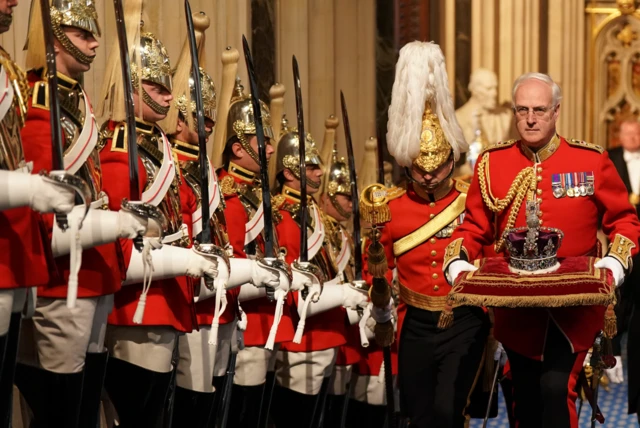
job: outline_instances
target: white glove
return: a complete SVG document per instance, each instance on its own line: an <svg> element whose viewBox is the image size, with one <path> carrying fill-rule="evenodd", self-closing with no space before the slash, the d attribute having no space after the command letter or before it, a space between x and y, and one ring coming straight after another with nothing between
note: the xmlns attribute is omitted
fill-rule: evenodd
<svg viewBox="0 0 640 428"><path fill-rule="evenodd" d="M244 258L230 258L231 270L227 288L232 288L250 283L257 287L265 287L278 288L280 281L278 269L273 269L255 260Z"/></svg>
<svg viewBox="0 0 640 428"><path fill-rule="evenodd" d="M463 272L469 272L476 271L478 268L471 264L463 260L456 260L449 265L446 273L449 280L452 285L459 275Z"/></svg>
<svg viewBox="0 0 640 428"><path fill-rule="evenodd" d="M506 363L507 359L507 355L505 350L500 342L498 342L498 345L494 353L494 361L500 361L500 365L504 365Z"/></svg>
<svg viewBox="0 0 640 428"><path fill-rule="evenodd" d="M313 287L315 292L320 292L320 282L318 278L314 275L308 272L296 269L295 264L291 265L293 280L293 282L291 285L291 291L299 291L308 288L310 291L311 296L311 287Z"/></svg>
<svg viewBox="0 0 640 428"><path fill-rule="evenodd" d="M613 274L614 286L618 287L621 286L624 281L624 270L620 262L615 258L610 256L606 256L594 264L594 267L597 268L603 269L605 268L610 270Z"/></svg>
<svg viewBox="0 0 640 428"><path fill-rule="evenodd" d="M391 297L386 307L382 308L379 308L375 306L372 306L371 314L376 323L384 323L388 321L392 318L393 312L393 300Z"/></svg>
<svg viewBox="0 0 640 428"><path fill-rule="evenodd" d="M612 383L616 384L620 384L624 382L624 375L622 361L621 356L615 356L616 364L613 368L609 369L605 369L607 376Z"/></svg>
<svg viewBox="0 0 640 428"><path fill-rule="evenodd" d="M91 248L116 241L119 238L132 239L139 235L145 235L147 220L125 211L110 211L98 209L90 209L83 221L85 206L78 204L68 215L68 220L78 224L82 219L82 227L79 231L81 249ZM69 233L62 231L54 221L52 237L52 252L55 257L70 254L72 242L72 238Z"/></svg>
<svg viewBox="0 0 640 428"><path fill-rule="evenodd" d="M38 175L33 175L19 171L12 171L0 170L0 210L3 210L25 206L30 206L33 210L43 213L54 212L67 213L71 211L75 204L75 192L67 187L53 182L42 176Z"/></svg>
<svg viewBox="0 0 640 428"><path fill-rule="evenodd" d="M118 230L119 238L126 239L133 239L139 236L144 236L147 230L148 219L143 218L127 211L121 210L117 212L118 216Z"/></svg>
<svg viewBox="0 0 640 428"><path fill-rule="evenodd" d="M343 295L342 306L346 308L351 309L363 308L367 306L368 302L368 294L363 290L359 290L351 286L350 283L342 284L343 290Z"/></svg>
<svg viewBox="0 0 640 428"><path fill-rule="evenodd" d="M190 250L189 256L187 258L186 270L185 275L193 278L208 277L214 280L218 273L218 265L217 258L213 257L204 256L195 252L194 250Z"/></svg>
<svg viewBox="0 0 640 428"><path fill-rule="evenodd" d="M167 245L161 247L150 251L152 270L152 279L156 280L186 276L197 278L204 276L214 279L217 275L217 268L218 264L215 257L203 256L195 252L193 248L189 249ZM145 279L145 273L149 266L145 266L144 254L134 250L132 252L126 277L123 285L135 284L140 283ZM145 242L154 242L154 240L145 238Z"/></svg>

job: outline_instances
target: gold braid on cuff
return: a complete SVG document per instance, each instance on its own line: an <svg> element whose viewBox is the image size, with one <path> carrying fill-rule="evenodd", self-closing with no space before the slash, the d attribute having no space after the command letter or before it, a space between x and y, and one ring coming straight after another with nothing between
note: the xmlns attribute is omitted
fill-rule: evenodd
<svg viewBox="0 0 640 428"><path fill-rule="evenodd" d="M626 271L632 270L633 263L631 254L631 250L636 247L633 241L619 234L616 234L614 240L611 245L609 251L607 255L613 257L620 262Z"/></svg>

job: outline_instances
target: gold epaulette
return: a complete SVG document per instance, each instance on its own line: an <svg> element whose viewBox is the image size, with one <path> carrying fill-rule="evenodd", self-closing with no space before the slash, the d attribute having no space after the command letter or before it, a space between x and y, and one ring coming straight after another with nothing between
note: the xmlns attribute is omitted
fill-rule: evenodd
<svg viewBox="0 0 640 428"><path fill-rule="evenodd" d="M272 205L274 209L281 209L281 208L284 204L286 200L285 196L281 194L277 194L277 195L272 196Z"/></svg>
<svg viewBox="0 0 640 428"><path fill-rule="evenodd" d="M483 154L484 154L491 151L507 148L512 146L518 141L515 139L512 139L504 141L499 141L498 143L485 147L478 156L479 159Z"/></svg>
<svg viewBox="0 0 640 428"><path fill-rule="evenodd" d="M235 179L231 175L227 175L220 180L220 188L224 197L235 195L237 191Z"/></svg>
<svg viewBox="0 0 640 428"><path fill-rule="evenodd" d="M598 145L585 142L585 141L574 139L568 139L567 142L570 146L583 148L590 149L596 151L601 154L604 152L604 148Z"/></svg>
<svg viewBox="0 0 640 428"><path fill-rule="evenodd" d="M457 179L455 179L455 188L458 192L466 194L468 191L470 185L468 182Z"/></svg>
<svg viewBox="0 0 640 428"><path fill-rule="evenodd" d="M388 188L381 184L375 183L368 186L362 191L360 199L360 215L363 220L373 225L387 222L391 220L391 214L388 204L389 202L402 196L406 193L406 190L398 187L394 187Z"/></svg>

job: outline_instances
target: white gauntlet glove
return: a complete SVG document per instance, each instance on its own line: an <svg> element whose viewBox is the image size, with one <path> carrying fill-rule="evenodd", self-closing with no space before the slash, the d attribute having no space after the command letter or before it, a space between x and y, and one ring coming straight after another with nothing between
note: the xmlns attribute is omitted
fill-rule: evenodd
<svg viewBox="0 0 640 428"><path fill-rule="evenodd" d="M624 382L624 376L623 365L622 361L621 356L615 356L616 361L616 365L614 367L609 369L605 369L606 374L610 381L615 384L620 384Z"/></svg>
<svg viewBox="0 0 640 428"><path fill-rule="evenodd" d="M478 268L474 266L474 265L463 260L455 260L448 266L446 274L448 280L450 284L453 284L459 275L463 272L468 272L476 271Z"/></svg>
<svg viewBox="0 0 640 428"><path fill-rule="evenodd" d="M606 256L594 264L595 268L605 269L609 269L613 274L614 286L618 287L621 286L624 281L624 271L623 267L618 260L610 256Z"/></svg>
<svg viewBox="0 0 640 428"><path fill-rule="evenodd" d="M90 209L83 221L85 206L80 205L75 207L68 215L68 220L77 223L82 222L82 227L79 231L79 243L82 249L87 249L113 242L119 238L130 239L144 235L146 231L147 220L125 211L110 211L98 209ZM55 257L69 254L71 250L72 238L69 233L61 230L56 222L54 222L52 238L52 252Z"/></svg>
<svg viewBox="0 0 640 428"><path fill-rule="evenodd" d="M342 284L343 288L343 298L342 305L343 307L355 310L359 308L365 308L369 302L368 295L366 291L358 289L352 287L350 283Z"/></svg>
<svg viewBox="0 0 640 428"><path fill-rule="evenodd" d="M41 175L34 175L19 171L12 171L0 170L0 210L3 210L25 206L30 206L32 209L41 213L47 213L55 211L61 213L67 213L71 211L75 204L75 192L67 187L57 184Z"/></svg>
<svg viewBox="0 0 640 428"><path fill-rule="evenodd" d="M291 265L293 277L293 282L291 286L291 291L300 291L306 288L309 292L309 296L319 295L321 291L321 287L319 279L314 275L306 271L297 269L295 263Z"/></svg>

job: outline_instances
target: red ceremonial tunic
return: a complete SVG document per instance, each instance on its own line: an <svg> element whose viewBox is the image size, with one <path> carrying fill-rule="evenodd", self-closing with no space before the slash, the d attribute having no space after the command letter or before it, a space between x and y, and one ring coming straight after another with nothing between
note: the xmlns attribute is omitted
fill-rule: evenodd
<svg viewBox="0 0 640 428"><path fill-rule="evenodd" d="M599 246L596 234L600 226L612 243L617 233L637 244L631 250L631 256L637 254L640 225L634 208L629 204L625 187L607 153L597 147L576 140L568 141L562 137L554 139L534 154L520 141L502 142L485 152L491 165L488 186L493 196L500 199L504 198L518 173L528 167L534 167L537 181L536 196L540 203L540 226L559 228L565 234L558 253L558 258L576 256L597 256ZM591 347L598 331L603 328L603 316L605 308L601 306L575 306L577 307L515 309L495 308L494 336L507 348L531 358L540 360L543 354L548 323L555 322L568 339L574 352L585 351ZM479 161L468 193L465 220L454 234L453 239L462 238L462 248L466 251L470 261L479 258L484 247L493 243L503 232L507 224L510 206L499 214L495 214L487 208L481 194L478 172ZM554 197L552 183L565 174L575 178L593 177L594 191L592 195L573 197ZM526 227L524 209L520 207L514 227Z"/></svg>
<svg viewBox="0 0 640 428"><path fill-rule="evenodd" d="M46 251L50 244L43 245L43 241L47 239L47 234L39 214L33 211L29 206L0 211L0 289L6 289L24 287L45 286L50 280L49 273L53 263ZM14 97L12 106L0 123L0 146L16 148L7 150L20 157L17 162L24 160L24 152L20 139L14 136L20 131L25 116L27 96L19 91L26 83L26 75L11 59L8 53L0 47L0 63L7 73L8 81L0 83L1 85L12 86L14 91ZM10 165L10 159L6 159L5 163L0 162L0 168L11 170L18 169L20 165Z"/></svg>
<svg viewBox="0 0 640 428"><path fill-rule="evenodd" d="M318 351L338 347L346 343L347 327L346 315L343 307L339 306L317 315L306 318L304 331L300 344L289 342L282 345L282 349L291 352L307 352ZM299 258L300 252L300 227L289 210L285 209L288 204L298 204L300 202L289 194L285 194L286 202L282 204L279 211L282 216L280 223L276 226L281 246L287 249L286 262L291 264ZM299 293L294 291L293 296L296 306L299 302ZM320 251L325 250L321 247ZM330 280L334 278L326 278Z"/></svg>
<svg viewBox="0 0 640 428"><path fill-rule="evenodd" d="M48 100L43 89L47 85L40 72L30 71L28 75L29 85L34 91L34 96L29 99L26 123L21 133L26 161L33 161L33 172L37 173L42 170L52 171L52 136ZM124 277L124 268L121 247L115 242L83 250L81 267L78 277L78 298L93 297L112 294L118 290ZM57 298L66 298L70 259L69 254L55 258L55 264L59 275L52 276L48 284L39 288L38 295L42 297ZM104 189L101 185L108 181L102 177L113 177L108 170L102 167L90 156L77 174L88 170L92 181L91 185L96 193ZM58 74L61 93L81 93L79 83L65 76ZM53 230L54 214L42 215L48 235L48 245L50 246ZM62 105L61 115L64 119L68 113ZM65 149L75 142L65 141ZM63 131L63 138L68 139Z"/></svg>
<svg viewBox="0 0 640 428"><path fill-rule="evenodd" d="M191 186L181 186L181 200L183 224L188 225L189 236L193 238L193 214L197 209L199 205L198 197ZM198 326L211 326L215 313L215 296L207 299L196 302L195 307ZM236 319L237 309L237 297L240 291L240 286L226 291L227 306L219 319L220 325L228 324ZM198 156L197 152L191 153L181 149L187 144L180 142L180 149L174 148L174 152L179 162L186 161L193 161L198 162ZM189 248L194 244L190 239ZM197 145L194 149L197 150Z"/></svg>
<svg viewBox="0 0 640 428"><path fill-rule="evenodd" d="M245 249L245 226L249 219L249 215L238 193L240 185L254 186L251 178L244 179L235 174L229 174L226 169L219 169L218 174L226 205L225 212L229 241L232 246L235 258L248 258ZM271 302L268 298L264 297L247 301L241 302L241 306L247 317L247 327L244 333L245 346L264 346L268 339L270 330L274 320L275 308L275 302ZM289 293L283 309L275 340L275 343L287 342L292 340L295 333L291 310L291 298ZM259 247L265 250L261 234L255 240ZM252 284L242 286L254 287ZM237 288L239 294L240 287Z"/></svg>
<svg viewBox="0 0 640 428"><path fill-rule="evenodd" d="M184 276L152 282L147 298L142 325L157 326L170 326L181 332L191 332L196 326L195 311L192 280ZM121 177L104 183L104 189L109 196L110 209L119 211L123 198L130 199L128 178L129 174L127 143L125 139L125 125L109 121L103 125L101 160L104 171L109 171L109 177ZM122 326L136 326L141 324L134 324L133 319L142 290L142 283L123 286L114 298L114 308L108 319L108 324ZM144 134L152 130L154 136L158 131L151 125L137 122L138 132L139 156L144 155L140 147L140 140L153 134ZM146 189L148 176L140 156L138 160L139 181L140 189ZM132 251L136 251L131 240L120 240L123 244L123 252L127 267L131 257ZM186 183L180 178L180 195L188 191ZM118 135L114 138L116 130Z"/></svg>

